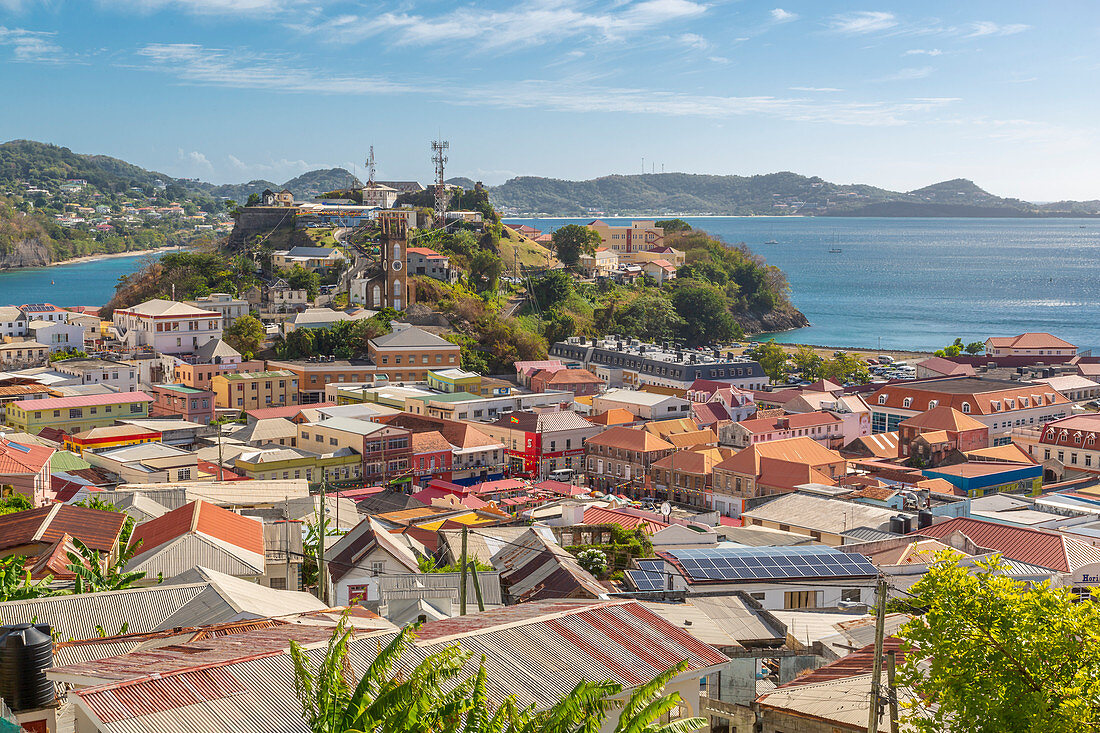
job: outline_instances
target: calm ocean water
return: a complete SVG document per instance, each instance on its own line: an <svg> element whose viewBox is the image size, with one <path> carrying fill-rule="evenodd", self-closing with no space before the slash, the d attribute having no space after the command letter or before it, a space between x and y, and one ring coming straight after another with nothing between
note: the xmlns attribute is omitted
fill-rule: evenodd
<svg viewBox="0 0 1100 733"><path fill-rule="evenodd" d="M1028 331L1049 331L1082 347L1100 349L1100 219L954 219L763 217L684 217L694 227L703 229L729 243L742 242L788 274L794 304L810 319L811 327L774 335L777 341L823 345L926 350L939 348L960 336L967 342ZM508 223L525 223L547 231L582 219L508 219ZM631 219L603 219L611 223L626 223ZM838 254L828 253L832 247L843 250Z"/></svg>
<svg viewBox="0 0 1100 733"><path fill-rule="evenodd" d="M28 303L47 302L64 307L79 305L102 306L113 297L119 278L139 270L162 253L149 253L42 268L0 271L0 305L20 305Z"/></svg>

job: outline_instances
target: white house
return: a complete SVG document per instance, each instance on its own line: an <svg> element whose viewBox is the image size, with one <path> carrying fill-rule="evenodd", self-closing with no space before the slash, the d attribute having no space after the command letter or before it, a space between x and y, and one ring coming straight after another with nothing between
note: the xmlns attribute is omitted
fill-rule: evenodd
<svg viewBox="0 0 1100 733"><path fill-rule="evenodd" d="M4 337L18 337L27 335L27 320L26 316L20 308L12 306L0 307L0 340Z"/></svg>
<svg viewBox="0 0 1100 733"><path fill-rule="evenodd" d="M650 392L625 389L611 389L600 395L594 396L592 400L593 413L602 413L614 408L621 408L642 419L649 420L658 420L690 416L691 402L681 397Z"/></svg>
<svg viewBox="0 0 1100 733"><path fill-rule="evenodd" d="M135 365L122 362L100 359L91 359L77 358L55 362L52 366L55 371L71 375L80 379L79 384L105 384L121 392L138 391L138 377Z"/></svg>
<svg viewBox="0 0 1100 733"><path fill-rule="evenodd" d="M28 333L34 341L49 346L51 352L61 351L71 349L83 349L85 329L82 325L59 321L32 320L28 325Z"/></svg>
<svg viewBox="0 0 1100 733"><path fill-rule="evenodd" d="M113 322L120 341L127 347L152 347L156 352L171 354L192 353L208 342L221 339L223 330L223 315L217 311L205 310L180 302L158 299L154 299L129 308L114 311Z"/></svg>
<svg viewBox="0 0 1100 733"><path fill-rule="evenodd" d="M325 552L330 559L328 580L329 602L335 606L345 606L356 600L379 601L379 576L419 572L419 557L428 555L424 546L407 535L390 533L381 524L371 517L367 517Z"/></svg>

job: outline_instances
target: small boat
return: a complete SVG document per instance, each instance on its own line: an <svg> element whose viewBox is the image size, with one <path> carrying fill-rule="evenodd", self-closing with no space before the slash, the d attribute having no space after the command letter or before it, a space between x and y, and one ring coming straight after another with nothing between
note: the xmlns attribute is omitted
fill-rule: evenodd
<svg viewBox="0 0 1100 733"><path fill-rule="evenodd" d="M841 253L843 249L839 248L830 248L832 249L828 249L829 253Z"/></svg>
<svg viewBox="0 0 1100 733"><path fill-rule="evenodd" d="M772 239L770 239L766 241L765 240L764 244L779 244L778 240Z"/></svg>

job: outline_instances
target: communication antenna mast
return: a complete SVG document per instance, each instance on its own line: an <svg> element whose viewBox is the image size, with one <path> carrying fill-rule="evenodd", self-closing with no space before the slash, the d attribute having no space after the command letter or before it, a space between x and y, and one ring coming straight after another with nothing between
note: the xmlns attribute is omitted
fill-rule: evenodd
<svg viewBox="0 0 1100 733"><path fill-rule="evenodd" d="M372 144L369 149L369 154L366 162L367 168L367 187L369 188L373 187L375 180L375 158Z"/></svg>
<svg viewBox="0 0 1100 733"><path fill-rule="evenodd" d="M449 148L449 142L445 140L441 141L437 140L431 142L431 147L433 154L432 159L435 166L436 178L435 204L436 214L442 218L444 217L446 211L447 201L447 195L444 180L444 169L448 158L445 153Z"/></svg>

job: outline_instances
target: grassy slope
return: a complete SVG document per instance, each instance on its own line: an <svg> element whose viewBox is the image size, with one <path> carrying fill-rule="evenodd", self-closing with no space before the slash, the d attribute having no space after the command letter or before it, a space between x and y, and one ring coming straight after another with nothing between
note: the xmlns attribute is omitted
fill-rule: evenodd
<svg viewBox="0 0 1100 733"><path fill-rule="evenodd" d="M500 255L505 264L506 272L513 273L517 250L520 263L526 267L534 267L543 268L547 267L549 257L550 266L558 265L558 260L553 255L549 249L518 233L504 226L500 244Z"/></svg>

